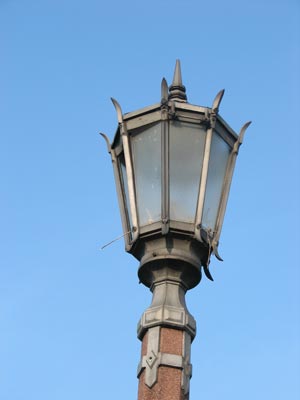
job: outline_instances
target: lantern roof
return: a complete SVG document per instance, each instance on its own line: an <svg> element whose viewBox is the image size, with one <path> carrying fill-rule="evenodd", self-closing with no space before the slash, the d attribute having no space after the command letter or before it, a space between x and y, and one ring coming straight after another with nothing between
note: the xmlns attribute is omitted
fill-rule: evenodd
<svg viewBox="0 0 300 400"><path fill-rule="evenodd" d="M168 87L167 81L163 77L161 85L161 102L157 103L129 112L123 114L121 107L115 99L112 99L114 105L117 111L119 125L124 121L128 124L127 129L134 129L142 125L147 125L160 119L160 111L163 106L167 106L175 116L176 113L178 116L182 113L190 114L190 118L195 118L195 122L205 119L209 120L209 116L212 112L216 114L216 119L221 131L226 131L231 139L232 144L237 140L238 135L217 112L225 90L221 90L216 96L211 107L207 107L191 104L187 102L186 89L182 82L182 77L180 61L177 58L176 62L172 84ZM113 147L118 141L118 137L120 133L118 126L112 145Z"/></svg>

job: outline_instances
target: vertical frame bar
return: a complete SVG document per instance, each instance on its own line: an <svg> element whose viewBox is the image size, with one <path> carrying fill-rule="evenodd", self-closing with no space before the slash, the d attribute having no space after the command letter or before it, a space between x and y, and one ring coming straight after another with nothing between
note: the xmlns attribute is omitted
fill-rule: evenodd
<svg viewBox="0 0 300 400"><path fill-rule="evenodd" d="M168 112L166 108L162 108L161 136L161 161L162 175L161 184L162 206L161 217L162 225L161 229L162 235L166 235L169 231L169 135Z"/></svg>
<svg viewBox="0 0 300 400"><path fill-rule="evenodd" d="M125 162L126 166L127 181L128 187L129 199L130 209L132 221L132 244L136 241L139 235L139 230L136 204L135 187L133 170L131 153L129 145L129 141L128 134L126 129L126 125L123 121L121 128L121 133L123 145Z"/></svg>
<svg viewBox="0 0 300 400"><path fill-rule="evenodd" d="M126 128L126 124L123 120L123 117L120 105L116 100L112 98L112 101L116 109L120 130L123 146L124 155L126 168L127 181L128 187L129 203L131 215L132 223L132 244L138 239L139 233L139 228L138 223L136 202L135 189L134 177L132 161L131 152L130 150L128 133Z"/></svg>
<svg viewBox="0 0 300 400"><path fill-rule="evenodd" d="M201 176L199 195L196 215L195 224L195 236L199 241L203 241L201 235L201 226L203 210L205 198L206 186L207 180L211 146L213 131L215 128L217 116L220 104L222 100L225 90L223 89L219 91L214 99L210 114L210 125L207 131L207 135L206 139L204 157L203 162L203 166ZM208 109L205 110L208 111Z"/></svg>
<svg viewBox="0 0 300 400"><path fill-rule="evenodd" d="M203 240L201 236L201 223L205 197L207 177L208 175L208 170L210 155L210 151L214 124L211 123L209 129L207 130L206 137L204 154L202 170L201 175L199 192L198 199L196 215L195 222L195 230L194 232L196 239L202 242Z"/></svg>
<svg viewBox="0 0 300 400"><path fill-rule="evenodd" d="M126 208L125 190L124 185L122 181L122 174L120 170L120 166L114 150L112 148L111 154L115 179L118 198L119 205L121 213L121 217L125 242L125 251L129 251L131 247L131 237L128 232L132 230L131 229L129 219Z"/></svg>

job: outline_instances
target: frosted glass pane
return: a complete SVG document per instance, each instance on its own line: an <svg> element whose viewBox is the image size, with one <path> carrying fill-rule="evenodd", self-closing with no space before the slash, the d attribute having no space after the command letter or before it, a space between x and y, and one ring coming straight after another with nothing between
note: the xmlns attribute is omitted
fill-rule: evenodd
<svg viewBox="0 0 300 400"><path fill-rule="evenodd" d="M206 192L202 220L202 225L207 229L214 231L221 197L222 189L226 171L230 150L228 145L218 134L214 132L212 139L209 165Z"/></svg>
<svg viewBox="0 0 300 400"><path fill-rule="evenodd" d="M132 228L132 221L129 202L128 188L126 172L125 160L124 159L124 154L122 153L119 158L121 173L125 197L125 207L128 219L129 227L130 231Z"/></svg>
<svg viewBox="0 0 300 400"><path fill-rule="evenodd" d="M194 223L196 212L202 166L206 133L205 129L198 125L179 121L172 121L170 124L170 218L174 220Z"/></svg>
<svg viewBox="0 0 300 400"><path fill-rule="evenodd" d="M131 140L135 179L137 204L139 223L142 226L152 223L161 219L161 123L156 123L150 127L132 136Z"/></svg>

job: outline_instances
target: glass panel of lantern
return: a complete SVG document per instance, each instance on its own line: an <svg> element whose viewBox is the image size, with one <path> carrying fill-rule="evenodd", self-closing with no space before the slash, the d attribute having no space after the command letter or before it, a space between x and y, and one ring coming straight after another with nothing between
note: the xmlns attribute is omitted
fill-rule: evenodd
<svg viewBox="0 0 300 400"><path fill-rule="evenodd" d="M205 196L202 219L202 226L208 231L212 233L215 231L217 218L220 204L227 166L231 150L229 146L221 136L215 131L213 133L211 145L207 179Z"/></svg>
<svg viewBox="0 0 300 400"><path fill-rule="evenodd" d="M204 152L206 133L206 128L200 125L181 121L170 121L169 149L170 159L170 219L181 222L194 223L196 214L197 205Z"/></svg>
<svg viewBox="0 0 300 400"><path fill-rule="evenodd" d="M159 122L139 129L135 131L131 132L131 146L134 174L136 194L137 210L139 226L145 226L161 220L161 123Z"/></svg>

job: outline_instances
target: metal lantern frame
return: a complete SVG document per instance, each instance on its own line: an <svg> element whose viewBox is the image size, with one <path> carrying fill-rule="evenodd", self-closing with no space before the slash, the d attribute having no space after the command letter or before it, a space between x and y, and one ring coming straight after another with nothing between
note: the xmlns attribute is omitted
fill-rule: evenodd
<svg viewBox="0 0 300 400"><path fill-rule="evenodd" d="M173 83L169 88L164 77L161 84L161 102L124 115L118 102L112 97L112 101L117 113L118 125L114 140L111 145L106 135L100 134L105 138L112 160L125 240L125 249L141 261L146 254L145 244L163 238L177 238L179 243L189 241L199 253L198 262L202 265L208 278L212 279L208 267L211 254L215 254L217 258L221 260L218 251L218 246L228 198L237 155L246 130L250 123L249 121L243 126L238 134L231 128L219 114L219 107L224 94L222 89L216 96L211 107L204 107L190 104L186 102L185 89L181 81L180 63L177 61ZM188 123L205 131L204 149L194 222L190 223L184 221L172 220L170 216L170 125L175 121ZM143 130L154 124L159 124L161 131L161 216L160 220L141 226L139 219L137 197L136 174L132 151L132 138L138 133L142 135ZM225 171L214 229L207 229L202 222L206 190L207 190L209 165L210 165L212 138L216 133L228 146L230 152ZM151 251L151 260L156 256L155 251ZM167 252L161 258L168 258Z"/></svg>

